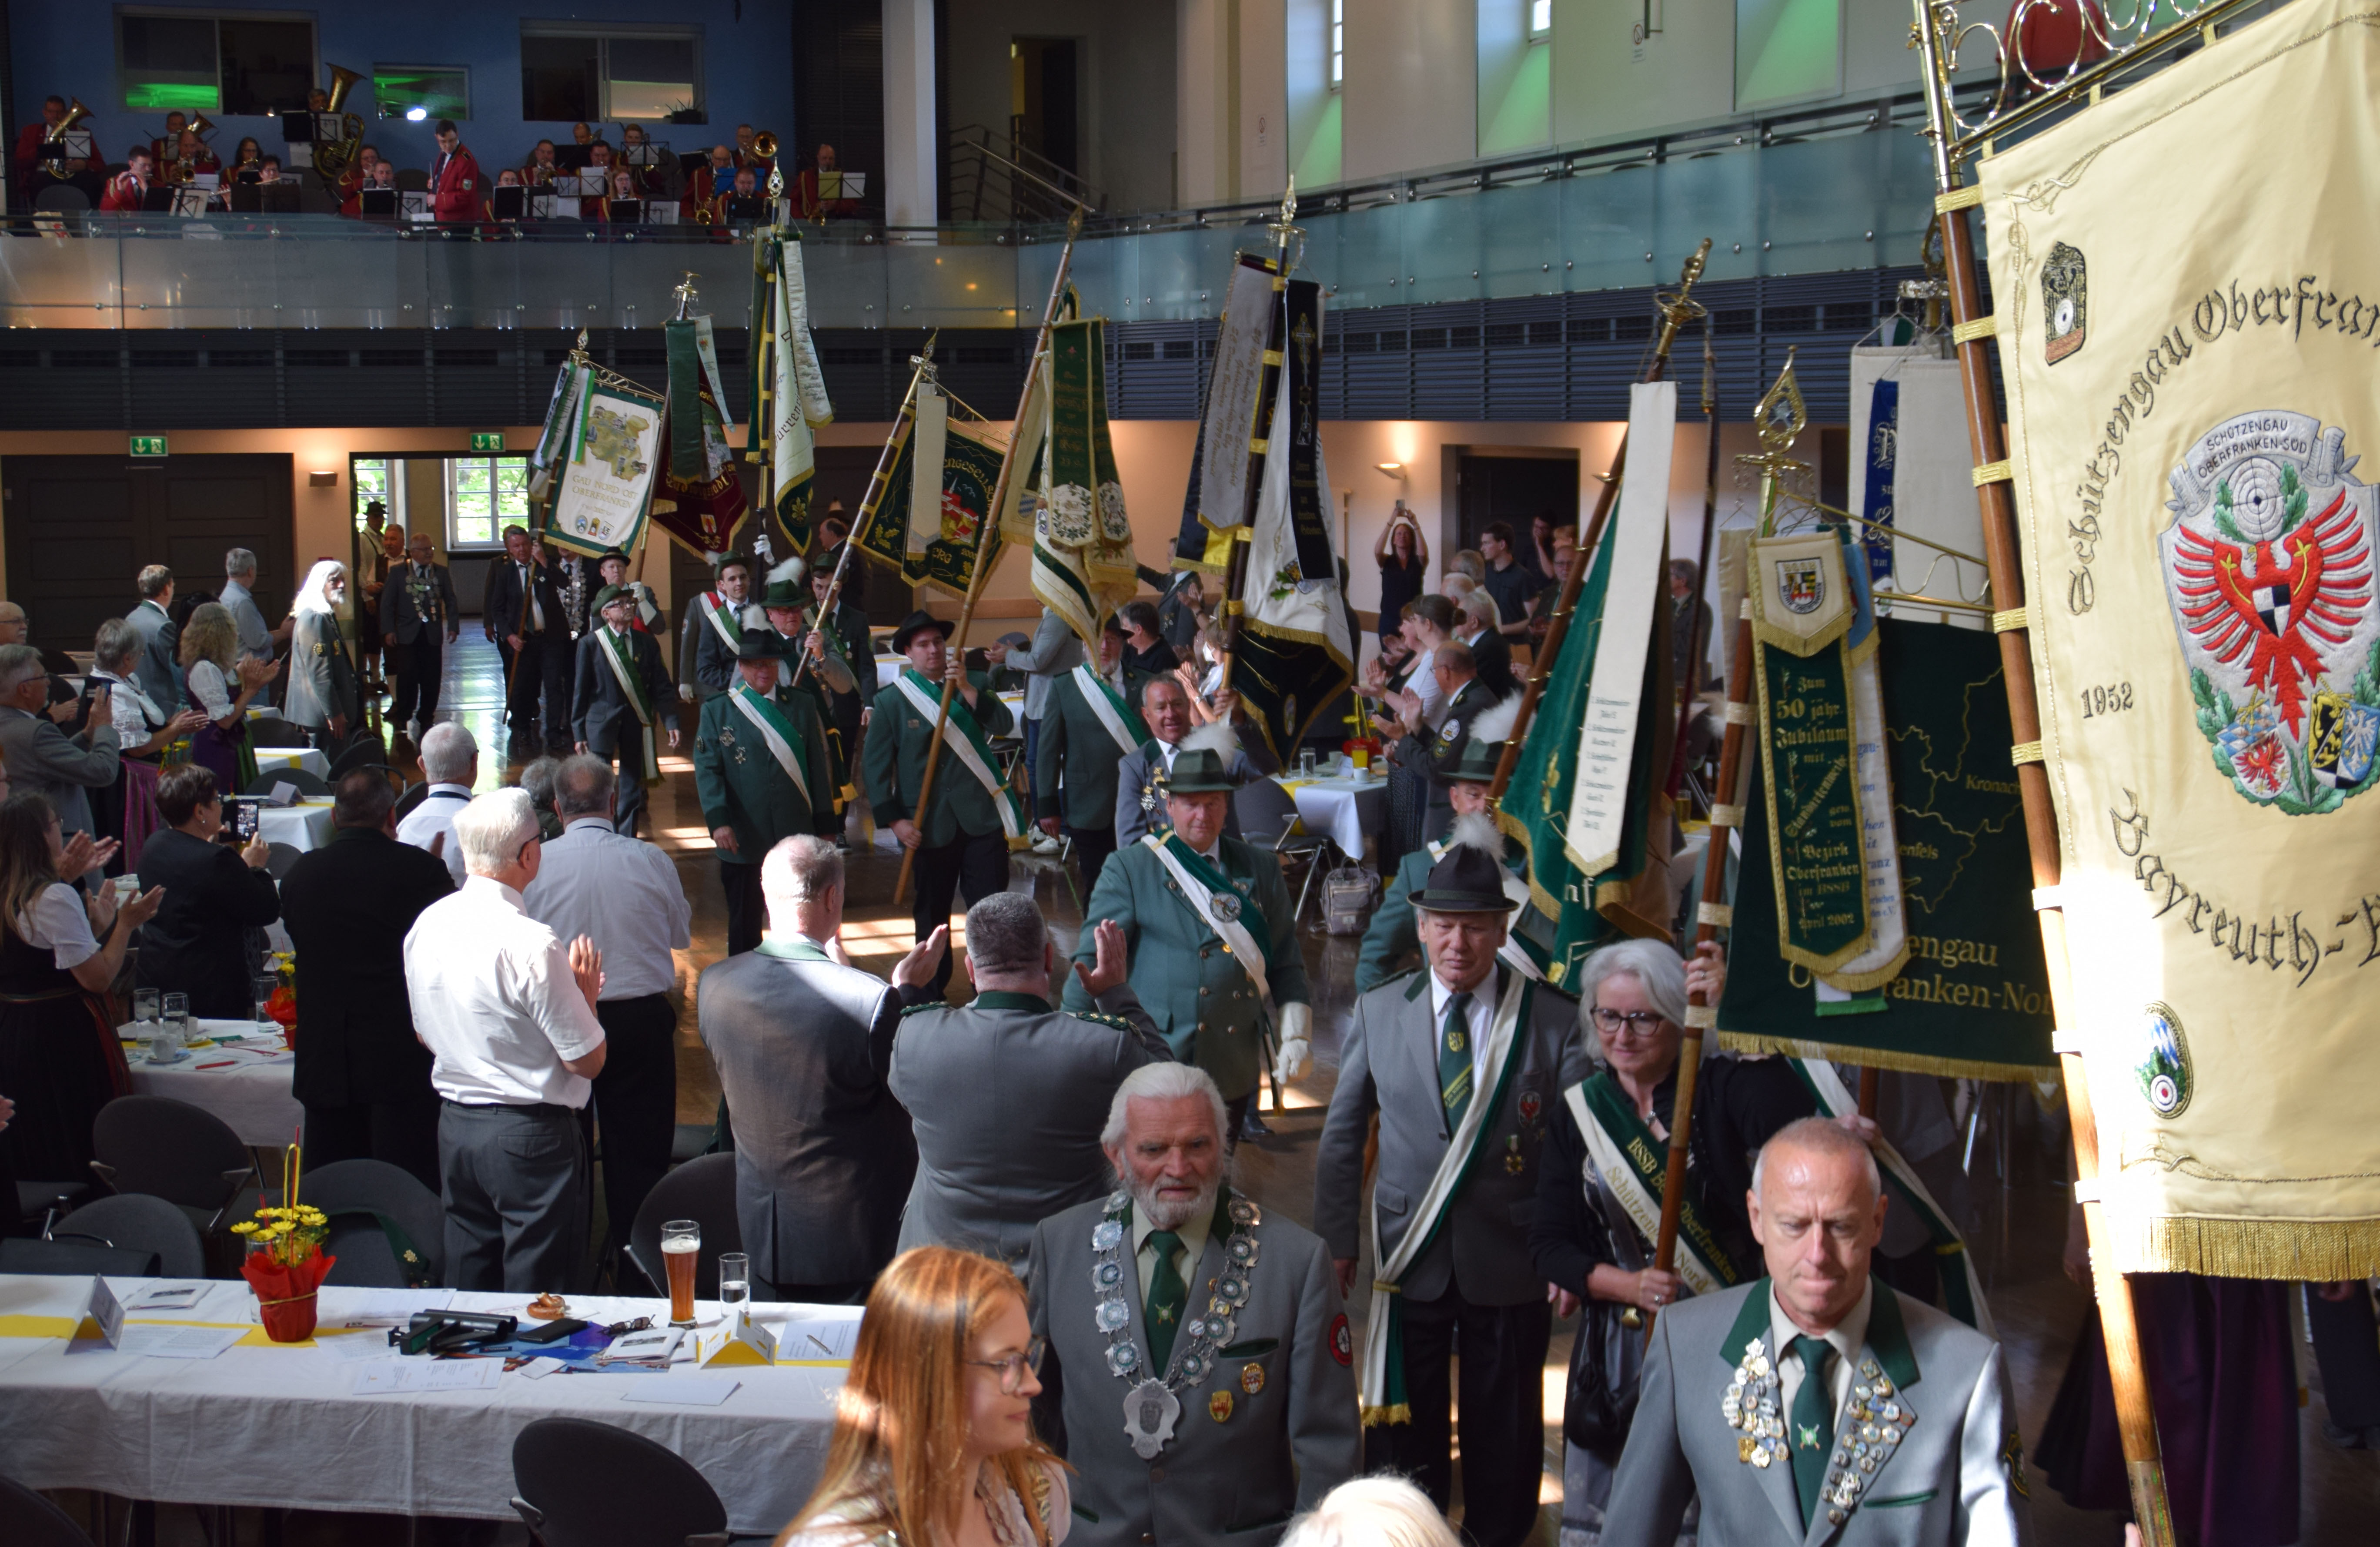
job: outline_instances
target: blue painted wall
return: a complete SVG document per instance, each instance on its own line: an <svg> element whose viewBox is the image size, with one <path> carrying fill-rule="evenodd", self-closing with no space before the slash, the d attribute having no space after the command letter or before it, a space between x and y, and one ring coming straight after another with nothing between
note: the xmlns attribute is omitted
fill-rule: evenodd
<svg viewBox="0 0 2380 1547"><path fill-rule="evenodd" d="M369 77L374 63L468 66L471 70L472 118L458 124L465 142L490 167L523 163L540 137L567 143L570 125L524 121L521 116L519 28L521 20L661 23L702 27L707 125L653 126L654 136L680 152L730 140L738 121L786 134L793 125L792 4L789 0L685 0L658 7L647 0L517 0L441 5L346 3L324 7L280 7L266 0L226 0L223 6L190 5L188 9L288 10L314 18L323 85L333 63L365 73L346 106L365 119L367 139L401 167L427 167L435 152L432 124L374 118ZM6 0L17 125L38 120L42 98L53 93L84 101L102 152L111 163L163 130L164 113L124 108L116 78L114 6L103 0ZM266 153L284 154L278 123L266 117L209 116L219 126L208 143L225 160L243 136L255 136ZM147 0L164 6L183 0ZM619 143L616 126L606 136Z"/></svg>

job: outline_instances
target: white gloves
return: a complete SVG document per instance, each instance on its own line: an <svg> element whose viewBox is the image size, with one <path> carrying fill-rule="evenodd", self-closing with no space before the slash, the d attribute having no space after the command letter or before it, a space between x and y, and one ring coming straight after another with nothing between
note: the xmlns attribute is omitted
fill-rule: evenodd
<svg viewBox="0 0 2380 1547"><path fill-rule="evenodd" d="M1300 1077L1311 1064L1310 1041L1312 1016L1310 1005L1293 1003L1279 1006L1278 1018L1281 1043L1274 1072L1276 1083L1285 1085Z"/></svg>
<svg viewBox="0 0 2380 1547"><path fill-rule="evenodd" d="M696 701L696 688L691 683L681 682L677 688L678 696L682 701L691 704Z"/></svg>

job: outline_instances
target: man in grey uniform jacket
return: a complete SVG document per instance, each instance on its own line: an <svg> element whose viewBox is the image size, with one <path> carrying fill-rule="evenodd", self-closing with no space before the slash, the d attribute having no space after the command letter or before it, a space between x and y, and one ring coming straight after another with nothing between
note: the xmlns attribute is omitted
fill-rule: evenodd
<svg viewBox="0 0 2380 1547"><path fill-rule="evenodd" d="M969 1005L924 1004L906 1010L893 1044L887 1085L911 1115L920 1161L898 1241L899 1249L936 1243L990 1255L1024 1272L1037 1224L1059 1210L1105 1195L1105 1166L1099 1145L1100 1124L1116 1088L1133 1069L1172 1055L1129 986L1123 934L1111 922L1098 925L1095 964L1075 968L1099 1010L1069 1015L1055 1006L1065 969L1032 896L1001 891L973 905L965 916L966 968L977 992ZM928 944L948 938L945 924L928 934ZM941 951L927 952L929 970Z"/></svg>
<svg viewBox="0 0 2380 1547"><path fill-rule="evenodd" d="M1074 1466L1072 1541L1088 1547L1135 1547L1152 1541L1209 1547L1273 1541L1293 1512L1313 1506L1357 1468L1359 1438L1347 1321L1321 1239L1228 1189L1220 1095L1205 1072L1175 1064L1136 1069L1117 1090L1102 1137L1119 1190L1047 1219L1036 1236L1032 1328L1047 1341L1035 1411L1037 1431Z"/></svg>
<svg viewBox="0 0 2380 1547"><path fill-rule="evenodd" d="M917 1166L912 1125L885 1081L902 1008L925 999L930 940L894 967L892 986L850 964L837 942L845 897L844 862L831 839L801 834L779 841L757 865L771 926L757 948L712 964L701 976L697 998L700 1036L717 1066L734 1133L741 1243L769 1297L808 1303L856 1303L895 1253L902 1210Z"/></svg>
<svg viewBox="0 0 2380 1547"><path fill-rule="evenodd" d="M1379 1119L1373 1224L1378 1260L1361 1370L1367 1471L1388 1468L1412 1475L1442 1511L1451 1496L1450 1358L1460 1358L1465 1533L1483 1547L1520 1547L1536 1527L1544 1442L1541 1370L1550 1332L1550 1309L1527 1243L1545 1125L1561 1091L1588 1074L1591 1063L1577 1027L1577 1002L1498 961L1510 909L1500 857L1461 843L1448 849L1413 896L1427 968L1378 987L1357 1001L1318 1154L1315 1226L1330 1246L1345 1292L1358 1265L1366 1139L1375 1112Z"/></svg>
<svg viewBox="0 0 2380 1547"><path fill-rule="evenodd" d="M1863 1140L1837 1123L1813 1116L1781 1128L1761 1151L1748 1203L1770 1277L1661 1310L1654 1327L1630 1435L1614 1480L1603 1537L1613 1543L1673 1541L1688 1500L1698 1495L1704 1541L1837 1547L2016 1547L2031 1540L2022 1446L2004 1363L1994 1340L1869 1276L1886 1208L1875 1162Z"/></svg>

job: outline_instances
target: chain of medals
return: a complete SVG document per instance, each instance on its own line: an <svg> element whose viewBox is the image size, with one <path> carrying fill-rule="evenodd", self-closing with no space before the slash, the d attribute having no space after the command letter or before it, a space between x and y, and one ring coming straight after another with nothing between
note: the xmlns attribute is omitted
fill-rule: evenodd
<svg viewBox="0 0 2380 1547"><path fill-rule="evenodd" d="M1262 1224L1261 1211L1253 1201L1234 1196L1225 1205L1231 1229L1224 1247L1225 1267L1202 1311L1184 1324L1173 1348L1172 1375L1163 1377L1147 1368L1131 1329L1132 1310L1123 1285L1132 1270L1123 1258L1132 1235L1127 1221L1132 1198L1120 1189L1106 1200L1106 1217L1092 1228L1093 1285L1099 1297L1094 1309L1094 1322L1109 1342L1105 1361L1111 1373L1128 1385L1123 1403L1125 1431L1141 1459L1153 1459L1172 1439L1183 1407L1177 1392L1202 1382L1214 1367L1217 1348L1232 1342L1238 1314L1246 1303L1260 1245L1252 1232Z"/></svg>
<svg viewBox="0 0 2380 1547"><path fill-rule="evenodd" d="M1820 1492L1830 1523L1840 1525L1859 1501L1865 1487L1900 1443L1916 1415L1872 1358L1863 1358ZM1762 1469L1786 1461L1789 1454L1781 1408L1781 1384L1763 1338L1749 1339L1733 1377L1721 1400L1721 1415L1728 1427L1738 1431L1739 1460Z"/></svg>

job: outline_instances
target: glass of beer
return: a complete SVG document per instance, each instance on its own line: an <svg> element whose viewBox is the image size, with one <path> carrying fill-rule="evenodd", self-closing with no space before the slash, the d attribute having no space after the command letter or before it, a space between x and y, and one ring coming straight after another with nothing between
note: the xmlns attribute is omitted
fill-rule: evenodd
<svg viewBox="0 0 2380 1547"><path fill-rule="evenodd" d="M694 1309L697 1260L700 1246L700 1232L697 1221L667 1221L662 1227L661 1247L669 1295L671 1325L689 1328L696 1324Z"/></svg>

